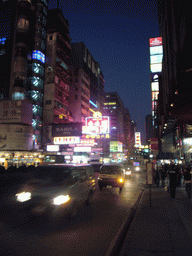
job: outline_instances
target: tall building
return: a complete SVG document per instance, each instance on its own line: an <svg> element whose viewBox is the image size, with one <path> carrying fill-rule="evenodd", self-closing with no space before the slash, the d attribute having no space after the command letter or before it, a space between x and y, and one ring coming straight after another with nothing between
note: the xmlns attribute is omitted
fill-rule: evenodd
<svg viewBox="0 0 192 256"><path fill-rule="evenodd" d="M110 137L109 142L108 140L105 147L105 151L108 146L109 150L109 155L114 161L123 160L126 154L128 149L126 148L125 147L125 140L124 131L125 133L124 126L124 107L123 103L118 94L119 93L113 92L107 92L109 93L105 93L105 99L103 112L103 116L109 116L110 124Z"/></svg>
<svg viewBox="0 0 192 256"><path fill-rule="evenodd" d="M145 123L146 137L146 141L148 145L150 144L150 140L153 136L154 137L152 122L152 115L147 115L145 118Z"/></svg>
<svg viewBox="0 0 192 256"><path fill-rule="evenodd" d="M72 116L69 110L69 96L70 88L71 70L70 66L71 46L71 39L69 35L69 24L67 19L63 15L61 9L53 9L48 11L47 38L47 49L46 51L47 65L45 73L44 100L44 107L43 116L45 125L48 124L62 124L72 122L73 120Z"/></svg>
<svg viewBox="0 0 192 256"><path fill-rule="evenodd" d="M151 93L152 113L152 125L154 132L154 137L158 137L158 105L159 85L159 78L161 74L162 70L162 63L163 53L162 38L160 37L154 37L156 38L151 38L149 39L150 55L150 66L151 86Z"/></svg>
<svg viewBox="0 0 192 256"><path fill-rule="evenodd" d="M100 70L100 66L98 62L96 62L83 42L73 43L72 46L71 62L73 67L73 76L72 89L75 94L75 99L73 98L71 102L71 106L76 103L80 108L81 116L81 120L84 122L86 115L89 114L89 109L91 115L93 112L98 111L103 112L104 90L104 79L102 71ZM77 108L74 109L77 111ZM74 110L71 111L74 113ZM87 93L87 97L85 96Z"/></svg>
<svg viewBox="0 0 192 256"><path fill-rule="evenodd" d="M127 150L129 156L132 156L134 153L135 135L135 124L133 120L131 120L131 117L128 109L124 109L124 136L125 150Z"/></svg>
<svg viewBox="0 0 192 256"><path fill-rule="evenodd" d="M161 149L162 153L169 153L178 159L184 159L188 163L192 158L191 152L192 130L192 105L191 101L192 95L191 83L192 77L192 50L191 43L192 37L191 26L192 22L191 17L192 5L191 1L186 2L185 4L174 0L167 1L163 0L158 0L159 25L163 43L163 56L162 77L160 83L160 91L159 96L161 104L161 110L160 114L161 128L160 132L161 142Z"/></svg>
<svg viewBox="0 0 192 256"><path fill-rule="evenodd" d="M48 0L20 0L16 1L8 0L3 0L0 4L0 96L1 100L22 100L29 99L32 104L32 110L33 114L32 118L33 138L33 149L38 149L41 147L42 133L42 121L43 105L44 83L45 61L45 55L47 34L46 31L47 20Z"/></svg>

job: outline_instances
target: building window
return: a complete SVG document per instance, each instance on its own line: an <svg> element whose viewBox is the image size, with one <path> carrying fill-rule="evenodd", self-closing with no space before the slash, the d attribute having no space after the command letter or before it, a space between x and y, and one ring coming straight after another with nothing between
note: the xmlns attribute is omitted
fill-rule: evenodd
<svg viewBox="0 0 192 256"><path fill-rule="evenodd" d="M41 116L42 114L42 107L41 107L37 105L33 105L33 114L36 115Z"/></svg>
<svg viewBox="0 0 192 256"><path fill-rule="evenodd" d="M29 28L29 21L25 19L22 18L18 20L17 27L19 29L24 29L28 30Z"/></svg>
<svg viewBox="0 0 192 256"><path fill-rule="evenodd" d="M41 30L42 36L45 40L47 35L47 34L44 28L42 28L42 32Z"/></svg>
<svg viewBox="0 0 192 256"><path fill-rule="evenodd" d="M43 80L41 78L33 76L33 77L30 78L31 82L33 85L33 86L37 87L41 89L43 89Z"/></svg>
<svg viewBox="0 0 192 256"><path fill-rule="evenodd" d="M37 74L40 74L43 78L44 76L44 68L41 64L33 63L32 64L32 72L33 72Z"/></svg>
<svg viewBox="0 0 192 256"><path fill-rule="evenodd" d="M42 39L41 46L41 48L44 52L45 50L45 43Z"/></svg>
<svg viewBox="0 0 192 256"><path fill-rule="evenodd" d="M37 101L41 103L42 103L43 99L43 94L38 91L32 90L33 91L29 91L29 98L33 101Z"/></svg>
<svg viewBox="0 0 192 256"><path fill-rule="evenodd" d="M53 100L46 100L45 103L47 105L51 105L52 101Z"/></svg>
<svg viewBox="0 0 192 256"><path fill-rule="evenodd" d="M0 51L0 55L4 55L5 53L5 49L1 49Z"/></svg>
<svg viewBox="0 0 192 256"><path fill-rule="evenodd" d="M49 40L52 40L53 38L52 34L51 36L50 34Z"/></svg>
<svg viewBox="0 0 192 256"><path fill-rule="evenodd" d="M25 94L23 93L18 92L14 92L12 95L12 100L24 100L25 98Z"/></svg>

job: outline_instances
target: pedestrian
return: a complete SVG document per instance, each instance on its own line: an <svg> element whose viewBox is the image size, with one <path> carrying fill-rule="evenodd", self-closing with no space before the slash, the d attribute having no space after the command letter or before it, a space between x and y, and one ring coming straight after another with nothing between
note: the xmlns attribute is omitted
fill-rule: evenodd
<svg viewBox="0 0 192 256"><path fill-rule="evenodd" d="M175 166L177 176L176 177L176 187L181 187L181 167L178 165Z"/></svg>
<svg viewBox="0 0 192 256"><path fill-rule="evenodd" d="M176 169L175 164L172 164L169 171L169 183L170 187L168 188L170 188L170 192L171 198L175 199L176 189L176 183L177 171L177 167Z"/></svg>
<svg viewBox="0 0 192 256"><path fill-rule="evenodd" d="M191 197L191 172L190 174L191 169L190 166L187 166L186 169L186 173L185 171L184 178L185 186L188 198L190 199Z"/></svg>
<svg viewBox="0 0 192 256"><path fill-rule="evenodd" d="M158 187L159 187L160 177L160 175L159 170L157 165L155 172L155 182L157 186Z"/></svg>
<svg viewBox="0 0 192 256"><path fill-rule="evenodd" d="M162 187L164 188L165 187L165 183L166 173L165 166L163 165L162 164L161 173Z"/></svg>

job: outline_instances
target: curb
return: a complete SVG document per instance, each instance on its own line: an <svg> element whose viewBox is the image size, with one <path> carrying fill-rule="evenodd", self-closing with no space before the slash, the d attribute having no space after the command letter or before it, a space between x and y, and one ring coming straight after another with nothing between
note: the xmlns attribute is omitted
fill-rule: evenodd
<svg viewBox="0 0 192 256"><path fill-rule="evenodd" d="M138 197L136 202L135 202L134 206L127 211L127 216L129 216L125 218L121 226L111 242L110 245L105 254L105 256L117 256L120 252L122 247L128 231L133 219L137 209L139 203L145 190L145 186L141 191Z"/></svg>

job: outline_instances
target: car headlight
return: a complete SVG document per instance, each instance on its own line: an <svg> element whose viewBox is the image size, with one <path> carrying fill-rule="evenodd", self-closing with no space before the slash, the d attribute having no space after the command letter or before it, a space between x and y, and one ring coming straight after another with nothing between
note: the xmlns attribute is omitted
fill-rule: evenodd
<svg viewBox="0 0 192 256"><path fill-rule="evenodd" d="M131 171L126 171L126 175L131 175Z"/></svg>
<svg viewBox="0 0 192 256"><path fill-rule="evenodd" d="M16 200L20 202L24 202L30 200L31 198L31 193L29 192L22 192L17 194L16 195Z"/></svg>
<svg viewBox="0 0 192 256"><path fill-rule="evenodd" d="M55 197L53 200L53 204L56 205L60 205L65 203L69 201L70 199L69 195L62 195Z"/></svg>
<svg viewBox="0 0 192 256"><path fill-rule="evenodd" d="M138 171L140 170L140 167L136 167L135 170Z"/></svg>
<svg viewBox="0 0 192 256"><path fill-rule="evenodd" d="M125 182L124 181L124 179L120 178L119 181L121 183Z"/></svg>

